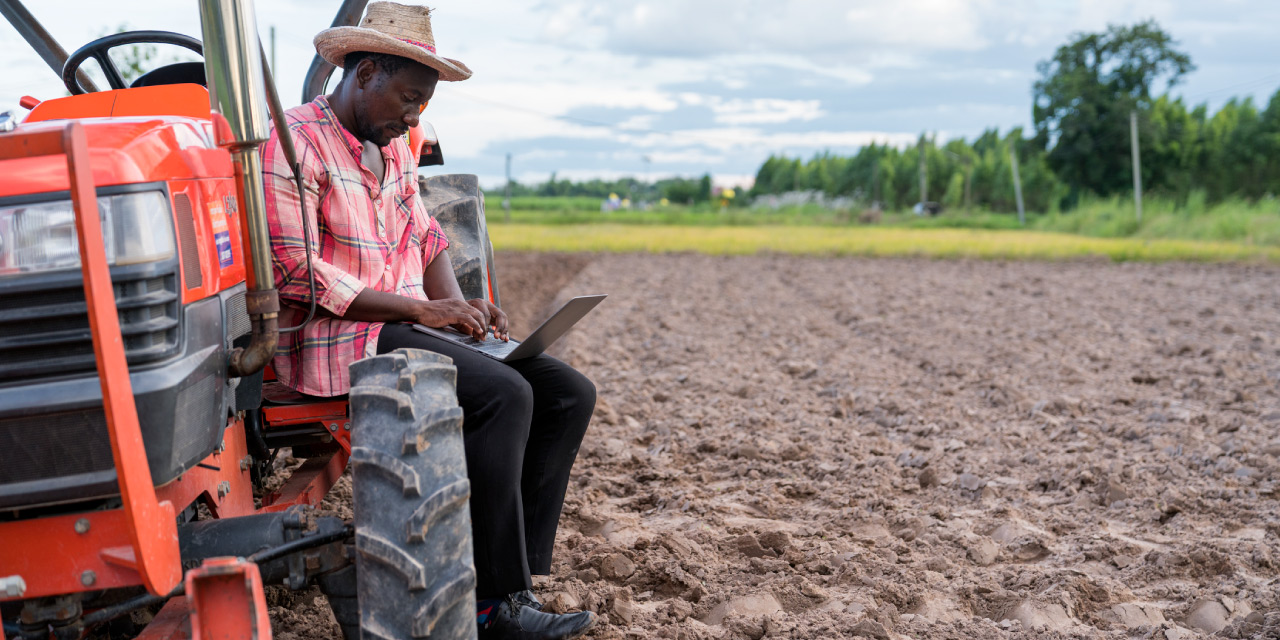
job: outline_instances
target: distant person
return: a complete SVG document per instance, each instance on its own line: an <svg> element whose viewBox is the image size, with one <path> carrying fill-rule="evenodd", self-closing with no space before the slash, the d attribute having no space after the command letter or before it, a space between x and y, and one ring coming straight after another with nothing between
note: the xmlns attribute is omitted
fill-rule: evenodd
<svg viewBox="0 0 1280 640"><path fill-rule="evenodd" d="M438 81L462 81L472 74L465 64L437 55L427 7L373 1L360 26L323 30L314 40L320 56L346 71L333 93L285 112L297 146L308 198L306 209L314 240L312 260L318 307L325 313L297 333L282 335L273 365L280 382L307 395L336 396L349 392L348 365L359 359L406 347L433 351L451 357L457 369L457 396L463 412L477 578L477 621L480 639L553 639L578 637L595 623L592 613L546 614L531 590L531 573L549 574L555 536L571 469L594 408L595 388L585 376L548 355L505 364L458 345L412 330L411 323L458 329L479 339L507 339L507 314L485 299L464 300L445 249L449 242L417 198L416 161L403 139L433 95ZM282 312L284 324L297 323L310 300L302 215L289 167L275 134L264 148L267 205L277 286L282 299L292 305Z"/></svg>

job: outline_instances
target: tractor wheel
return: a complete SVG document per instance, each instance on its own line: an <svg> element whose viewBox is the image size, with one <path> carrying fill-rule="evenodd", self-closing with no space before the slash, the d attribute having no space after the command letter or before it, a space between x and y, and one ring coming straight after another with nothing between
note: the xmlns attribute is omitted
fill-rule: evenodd
<svg viewBox="0 0 1280 640"><path fill-rule="evenodd" d="M476 637L474 588L476 583L469 506L470 487L467 479L462 431L462 411L456 401L456 371L448 357L421 350L401 349L351 364L352 457L355 525L356 579L361 636L394 640L423 638L451 640Z"/></svg>
<svg viewBox="0 0 1280 640"><path fill-rule="evenodd" d="M477 176L468 174L450 174L419 178L419 193L427 212L439 222L450 242L448 254L454 268L455 276L466 299L487 298L496 305L501 306L492 247L485 218L484 195L479 187Z"/></svg>

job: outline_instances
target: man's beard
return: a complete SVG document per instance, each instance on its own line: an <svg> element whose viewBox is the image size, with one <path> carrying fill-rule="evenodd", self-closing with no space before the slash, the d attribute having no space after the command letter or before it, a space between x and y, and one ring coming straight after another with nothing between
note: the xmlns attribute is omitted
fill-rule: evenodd
<svg viewBox="0 0 1280 640"><path fill-rule="evenodd" d="M383 137L387 135L385 128L377 127L363 118L358 111L355 115L355 126L357 130L354 132L357 137L363 141L371 142L380 148L385 147L390 144L392 137Z"/></svg>

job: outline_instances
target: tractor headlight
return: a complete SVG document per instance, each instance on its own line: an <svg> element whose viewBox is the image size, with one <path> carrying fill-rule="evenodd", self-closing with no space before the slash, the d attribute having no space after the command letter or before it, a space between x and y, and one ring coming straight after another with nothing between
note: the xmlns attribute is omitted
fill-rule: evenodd
<svg viewBox="0 0 1280 640"><path fill-rule="evenodd" d="M80 264L73 209L70 200L55 201L0 207L0 275L7 275L75 268ZM160 190L97 197L101 219L107 260L113 266L162 260L173 256L175 252L174 232L168 200Z"/></svg>

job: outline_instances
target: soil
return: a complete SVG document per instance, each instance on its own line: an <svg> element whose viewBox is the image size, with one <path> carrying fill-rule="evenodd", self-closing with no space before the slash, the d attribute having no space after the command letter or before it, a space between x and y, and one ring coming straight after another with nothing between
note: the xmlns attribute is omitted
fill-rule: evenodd
<svg viewBox="0 0 1280 640"><path fill-rule="evenodd" d="M592 262L593 256L584 254L505 252L497 252L495 256L501 306L508 315L511 333L514 337L523 338L531 333L555 308L548 308L558 297L561 291L585 267Z"/></svg>
<svg viewBox="0 0 1280 640"><path fill-rule="evenodd" d="M599 402L569 488L552 575L536 584L550 611L590 608L602 616L591 638L1109 638L1280 637L1280 333L1280 269L1237 265L992 262L626 255L566 256L503 254L498 257L505 301L521 335L555 298L572 293L609 292L610 297L552 350L597 382ZM280 638L337 637L320 599L306 592L272 609Z"/></svg>

